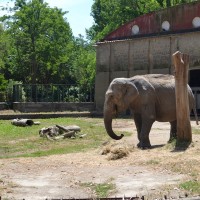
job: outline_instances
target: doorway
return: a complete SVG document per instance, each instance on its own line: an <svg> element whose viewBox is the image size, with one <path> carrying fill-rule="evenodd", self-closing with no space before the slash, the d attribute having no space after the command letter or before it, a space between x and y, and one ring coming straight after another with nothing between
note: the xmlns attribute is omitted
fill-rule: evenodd
<svg viewBox="0 0 200 200"><path fill-rule="evenodd" d="M200 115L200 69L196 69L194 70L190 70L189 73L189 84L192 90L195 97L196 103L196 107L198 115Z"/></svg>

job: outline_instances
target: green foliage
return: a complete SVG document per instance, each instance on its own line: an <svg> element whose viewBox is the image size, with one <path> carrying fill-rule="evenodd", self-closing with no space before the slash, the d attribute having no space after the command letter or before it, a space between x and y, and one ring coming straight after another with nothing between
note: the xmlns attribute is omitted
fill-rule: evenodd
<svg viewBox="0 0 200 200"><path fill-rule="evenodd" d="M9 43L7 34L6 33L3 28L3 26L4 25L0 24L0 72L1 72L5 65L5 60L8 55L8 43Z"/></svg>
<svg viewBox="0 0 200 200"><path fill-rule="evenodd" d="M6 94L7 80L6 81L4 77L1 73L0 76L0 102L4 102L6 99Z"/></svg>
<svg viewBox="0 0 200 200"><path fill-rule="evenodd" d="M4 32L3 26L4 25L0 24L0 102L4 102L6 99L6 94L7 80L5 79L4 72L6 59L8 55L9 47L9 38L5 31Z"/></svg>
<svg viewBox="0 0 200 200"><path fill-rule="evenodd" d="M86 42L81 36L78 38L76 38L75 45L74 53L76 54L75 58L73 62L73 72L72 77L76 80L76 84L78 84L79 88L79 94L83 94L83 98L90 100L88 99L89 97L88 96L94 89L95 76L96 58L96 53L94 48L91 43Z"/></svg>
<svg viewBox="0 0 200 200"><path fill-rule="evenodd" d="M6 81L3 75L4 74L0 74L0 92L5 91L7 86L7 79Z"/></svg>
<svg viewBox="0 0 200 200"><path fill-rule="evenodd" d="M67 93L66 97L67 96L65 100L67 102L77 102L81 101L81 96L79 95L80 93L80 88L76 86L72 86L68 89Z"/></svg>
<svg viewBox="0 0 200 200"><path fill-rule="evenodd" d="M69 97L80 100L83 99L88 99L88 93L94 88L95 70L96 63L95 58L96 58L95 51L90 43L84 40L82 36L79 38L74 38L69 24L66 19L67 13L57 8L51 8L42 0L15 0L15 6L12 8L4 8L7 9L11 9L15 14L10 16L5 16L0 19L5 23L6 30L0 29L0 32L3 32L9 36L8 53L3 61L0 53L0 69L2 68L4 74L7 79L11 79L16 81L20 81L24 84L36 83L49 84L74 84L78 85L78 89L81 97ZM4 36L2 40L6 41ZM0 45L1 43L1 35L0 37Z"/></svg>
<svg viewBox="0 0 200 200"><path fill-rule="evenodd" d="M173 6L184 3L188 3L196 1L197 0L156 0L162 8Z"/></svg>
<svg viewBox="0 0 200 200"><path fill-rule="evenodd" d="M7 84L6 92L7 98L6 96L6 100L8 103L13 101L13 86L17 84L20 85L22 84L22 82L11 80L13 79L10 79ZM25 100L25 93L23 89L22 88L21 93L22 99Z"/></svg>
<svg viewBox="0 0 200 200"><path fill-rule="evenodd" d="M72 53L73 43L73 38L71 29L68 23L64 17L66 13L59 9L55 8L50 8L47 3L40 0L27 1L25 0L16 0L15 7L16 12L8 22L9 24L8 32L12 35L13 43L15 48L13 51L13 58L9 67L14 79L22 81L25 83L57 83L57 79L60 82L66 82L68 76L69 78L70 64L70 57Z"/></svg>

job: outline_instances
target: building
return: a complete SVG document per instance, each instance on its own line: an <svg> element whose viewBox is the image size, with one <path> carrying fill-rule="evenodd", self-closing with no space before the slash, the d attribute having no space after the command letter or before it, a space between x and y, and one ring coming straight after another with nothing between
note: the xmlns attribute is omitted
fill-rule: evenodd
<svg viewBox="0 0 200 200"><path fill-rule="evenodd" d="M195 93L195 96L197 100L197 106L200 110L200 0L192 3L184 4L149 13L134 19L120 27L106 36L102 41L97 43L96 52L97 62L96 69L95 92L96 109L102 111L104 100L105 92L107 89L110 82L117 77L129 77L140 74L153 73L173 74L172 54L178 50L182 52L190 55L189 79L189 83Z"/></svg>

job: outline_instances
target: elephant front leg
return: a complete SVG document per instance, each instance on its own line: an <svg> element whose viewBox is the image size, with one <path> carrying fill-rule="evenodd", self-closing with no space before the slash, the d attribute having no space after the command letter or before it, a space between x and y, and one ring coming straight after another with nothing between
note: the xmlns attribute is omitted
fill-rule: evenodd
<svg viewBox="0 0 200 200"><path fill-rule="evenodd" d="M134 114L134 119L137 131L137 136L140 143L141 138L140 140L140 135L142 127L142 119L140 114Z"/></svg>
<svg viewBox="0 0 200 200"><path fill-rule="evenodd" d="M152 125L154 121L150 120L145 120L143 121L142 122L142 126L141 131L139 135L139 142L137 146L139 147L137 148L146 149L151 148L150 139L149 140L149 135Z"/></svg>

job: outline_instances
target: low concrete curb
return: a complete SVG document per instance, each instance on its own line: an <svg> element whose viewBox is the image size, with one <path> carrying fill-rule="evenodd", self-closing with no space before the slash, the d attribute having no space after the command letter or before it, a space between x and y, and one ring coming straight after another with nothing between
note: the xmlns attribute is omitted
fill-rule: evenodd
<svg viewBox="0 0 200 200"><path fill-rule="evenodd" d="M94 112L63 112L61 113L22 113L4 114L0 114L0 120L9 120L18 118L33 119L39 119L52 118L69 117L102 117L103 115L102 113Z"/></svg>

